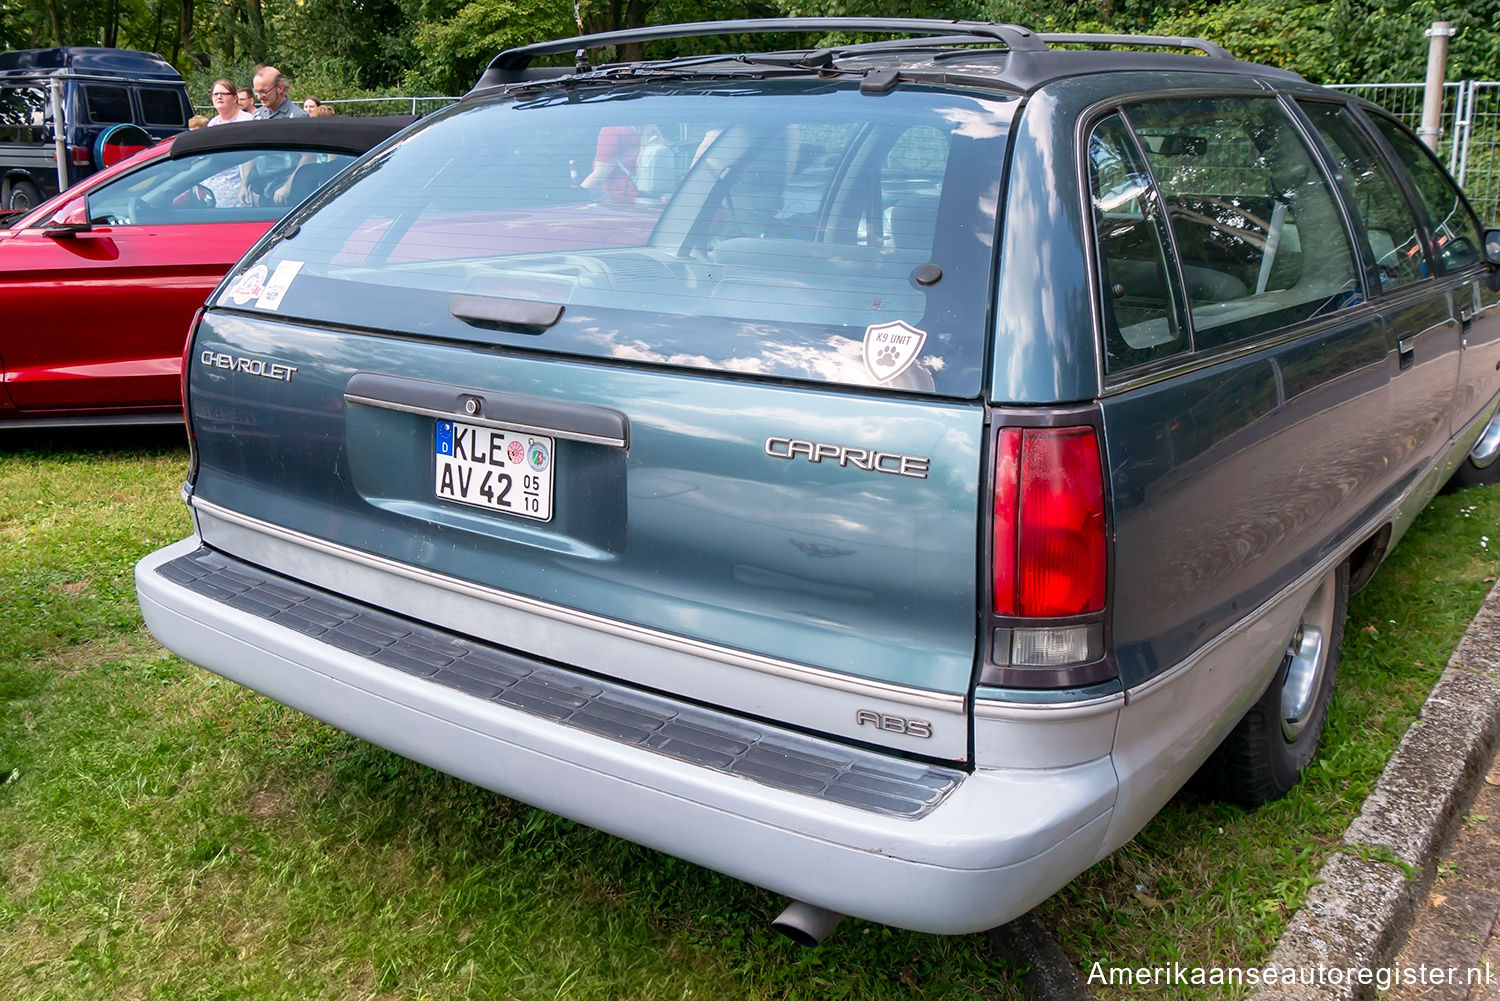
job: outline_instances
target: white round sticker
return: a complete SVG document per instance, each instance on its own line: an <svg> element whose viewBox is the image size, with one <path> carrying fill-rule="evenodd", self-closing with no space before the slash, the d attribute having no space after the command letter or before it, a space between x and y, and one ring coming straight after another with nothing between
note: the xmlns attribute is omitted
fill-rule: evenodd
<svg viewBox="0 0 1500 1001"><path fill-rule="evenodd" d="M256 265L242 275L231 292L231 297L236 305L242 305L260 296L264 288L268 273L266 265Z"/></svg>

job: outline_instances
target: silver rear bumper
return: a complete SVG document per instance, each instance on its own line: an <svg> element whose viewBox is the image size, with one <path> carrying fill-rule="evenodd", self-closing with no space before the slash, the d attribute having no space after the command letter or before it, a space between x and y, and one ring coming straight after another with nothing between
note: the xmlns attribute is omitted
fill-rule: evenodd
<svg viewBox="0 0 1500 1001"><path fill-rule="evenodd" d="M545 705L529 711L518 697L503 702L481 678L466 690L390 665L348 639L325 639L274 620L250 598L165 576L161 569L200 550L201 541L192 537L146 557L135 568L138 593L147 624L163 645L211 671L397 753L513 798L829 910L930 933L967 933L1004 923L1040 902L1097 859L1116 796L1116 775L1108 757L1065 768L955 770L918 764L775 728L619 686L576 672L581 687L604 692L601 702L617 708L604 723L561 723ZM611 722L633 721L643 705L673 714L704 732L750 728L807 765L803 777L840 769L853 783L829 780L820 791L772 768L762 780L696 752L681 754L610 731ZM567 669L536 663L552 688ZM909 797L885 779L915 782L918 793ZM906 810L902 799L920 800L923 787L933 791L928 801ZM493 648L491 659L525 662L511 652ZM307 587L278 577L275 592ZM476 644L450 634L440 634L470 649ZM239 563L250 577L267 573ZM411 623L422 637L437 632Z"/></svg>

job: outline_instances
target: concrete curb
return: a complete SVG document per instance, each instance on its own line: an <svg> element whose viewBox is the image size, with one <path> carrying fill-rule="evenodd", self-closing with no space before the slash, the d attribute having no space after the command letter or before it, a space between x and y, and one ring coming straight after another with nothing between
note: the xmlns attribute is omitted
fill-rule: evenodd
<svg viewBox="0 0 1500 1001"><path fill-rule="evenodd" d="M1294 971L1314 983L1263 984L1249 996L1252 1001L1282 1001L1286 999L1373 999L1375 987L1343 976L1321 977L1319 971L1372 970L1393 960L1417 906L1433 882L1440 852L1472 800L1500 733L1500 586L1492 588L1420 712L1342 839L1351 851L1333 855L1322 868L1316 885L1281 937L1264 967Z"/></svg>

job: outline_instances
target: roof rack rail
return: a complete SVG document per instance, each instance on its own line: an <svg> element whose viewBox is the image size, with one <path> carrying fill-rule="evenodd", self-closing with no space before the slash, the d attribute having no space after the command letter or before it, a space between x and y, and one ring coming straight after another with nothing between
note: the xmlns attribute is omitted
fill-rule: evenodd
<svg viewBox="0 0 1500 1001"><path fill-rule="evenodd" d="M1047 44L1072 44L1103 47L1114 46L1177 48L1197 50L1212 58L1234 60L1234 56L1221 46L1203 39L1181 36L1164 36L1124 34L1074 33L1044 33L1036 36Z"/></svg>
<svg viewBox="0 0 1500 1001"><path fill-rule="evenodd" d="M823 32L842 31L893 34L938 35L942 44L955 44L961 41L1002 43L1013 51L1041 51L1047 47L1033 31L1022 26L987 22L912 18L842 17L790 17L786 18L763 18L659 25L572 37L528 45L503 51L493 59L478 82L477 89L519 81L535 58L587 49L672 39L723 35L789 32Z"/></svg>

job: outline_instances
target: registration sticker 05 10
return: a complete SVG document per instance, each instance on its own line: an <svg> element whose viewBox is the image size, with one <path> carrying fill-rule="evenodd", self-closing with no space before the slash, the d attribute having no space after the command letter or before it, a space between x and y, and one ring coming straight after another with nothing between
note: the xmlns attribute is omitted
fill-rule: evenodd
<svg viewBox="0 0 1500 1001"><path fill-rule="evenodd" d="M545 436L440 419L435 421L434 445L435 463L435 497L547 522L552 517L555 439Z"/></svg>

